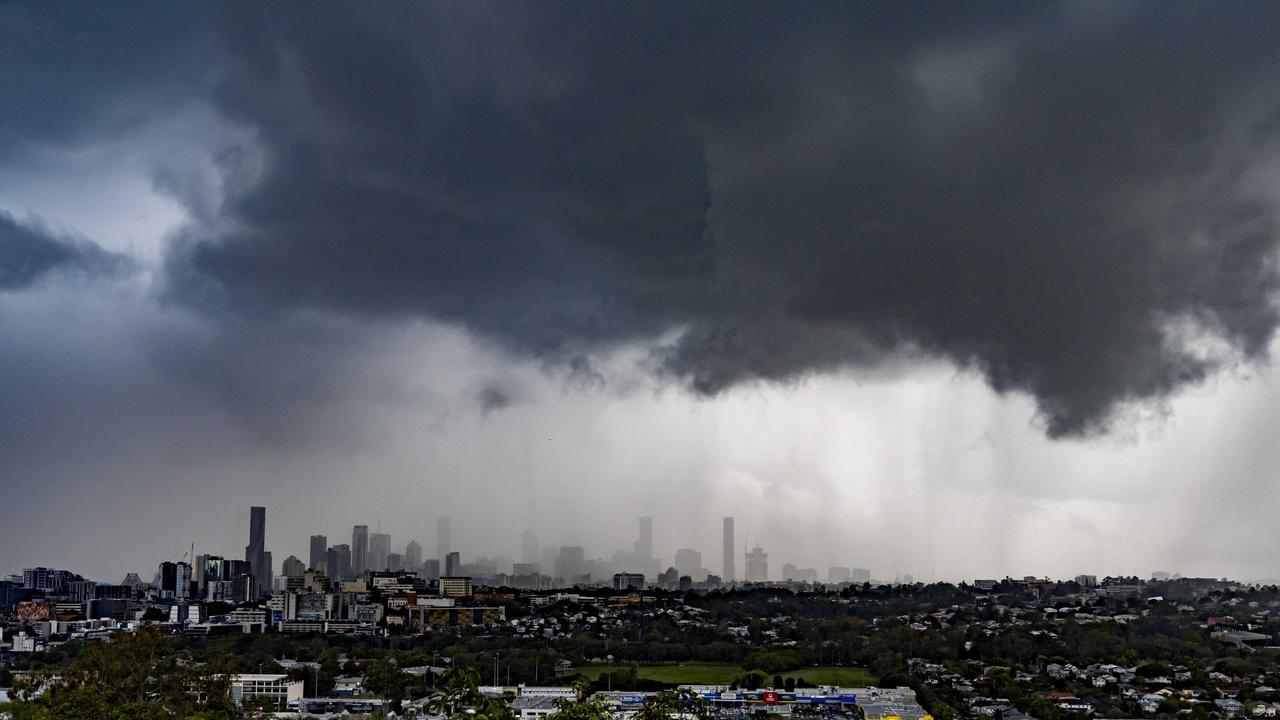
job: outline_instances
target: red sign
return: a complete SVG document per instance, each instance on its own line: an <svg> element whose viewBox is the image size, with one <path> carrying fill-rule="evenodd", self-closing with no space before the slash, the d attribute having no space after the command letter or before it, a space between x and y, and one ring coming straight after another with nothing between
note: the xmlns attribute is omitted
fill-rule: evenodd
<svg viewBox="0 0 1280 720"><path fill-rule="evenodd" d="M776 705L779 701L779 694L775 691L764 691L762 694L762 701L766 704Z"/></svg>

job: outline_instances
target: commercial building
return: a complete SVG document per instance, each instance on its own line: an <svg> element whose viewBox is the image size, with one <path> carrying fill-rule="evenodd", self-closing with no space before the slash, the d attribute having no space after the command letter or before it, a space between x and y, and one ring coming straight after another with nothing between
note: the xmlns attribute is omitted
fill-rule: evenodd
<svg viewBox="0 0 1280 720"><path fill-rule="evenodd" d="M645 575L638 573L634 573L620 572L613 575L612 583L613 589L617 591L632 590L642 590L645 586Z"/></svg>
<svg viewBox="0 0 1280 720"><path fill-rule="evenodd" d="M451 530L451 519L447 516L440 516L437 520L436 549L436 556L442 569L447 567L446 558L448 553L452 551Z"/></svg>
<svg viewBox="0 0 1280 720"><path fill-rule="evenodd" d="M369 545L368 527L364 525L355 525L353 529L352 541L350 550L351 556L351 572L353 576L358 576L363 574L367 568Z"/></svg>
<svg viewBox="0 0 1280 720"><path fill-rule="evenodd" d="M423 552L421 545L415 540L411 540L406 546L405 552L403 554L403 569L417 572L422 568Z"/></svg>
<svg viewBox="0 0 1280 720"><path fill-rule="evenodd" d="M675 562L674 566L680 575L687 575L693 578L704 578L706 574L702 565L702 557L701 553L693 549L685 548L679 548L675 554Z"/></svg>
<svg viewBox="0 0 1280 720"><path fill-rule="evenodd" d="M522 539L521 562L527 564L538 564L540 561L540 553L541 551L539 542L532 530L527 529L523 532Z"/></svg>
<svg viewBox="0 0 1280 720"><path fill-rule="evenodd" d="M282 574L287 577L294 578L302 578L306 571L306 568L302 561L295 556L291 555L282 563Z"/></svg>
<svg viewBox="0 0 1280 720"><path fill-rule="evenodd" d="M581 546L562 546L556 559L555 576L568 584L573 584L581 580L585 572L585 549Z"/></svg>
<svg viewBox="0 0 1280 720"><path fill-rule="evenodd" d="M732 583L736 578L734 540L734 517L723 517L723 573L722 578L725 583Z"/></svg>
<svg viewBox="0 0 1280 720"><path fill-rule="evenodd" d="M464 576L441 576L438 581L439 595L448 598L468 598L472 596L473 590L472 578Z"/></svg>
<svg viewBox="0 0 1280 720"><path fill-rule="evenodd" d="M410 616L410 627L421 629L433 626L461 626L486 625L505 621L505 609L501 607L450 607L414 606L409 608Z"/></svg>
<svg viewBox="0 0 1280 720"><path fill-rule="evenodd" d="M326 575L335 580L351 579L354 575L352 565L352 554L351 547L346 544L338 544L326 550Z"/></svg>
<svg viewBox="0 0 1280 720"><path fill-rule="evenodd" d="M388 561L390 553L391 539L390 534L380 533L374 533L369 536L369 555L366 568L375 571L382 571L388 569Z"/></svg>
<svg viewBox="0 0 1280 720"><path fill-rule="evenodd" d="M327 539L326 535L313 535L310 537L309 558L308 569L324 571L329 572L330 570L326 567Z"/></svg>
<svg viewBox="0 0 1280 720"><path fill-rule="evenodd" d="M642 559L653 558L653 522L652 517L646 516L639 517L638 530L638 538L634 546L634 551L637 556Z"/></svg>
<svg viewBox="0 0 1280 720"><path fill-rule="evenodd" d="M238 674L231 677L231 698L243 706L250 707L264 706L285 709L289 703L302 700L303 694L303 682L290 680L286 674Z"/></svg>
<svg viewBox="0 0 1280 720"><path fill-rule="evenodd" d="M252 505L251 510L249 543L245 549L245 560L254 579L254 584L260 591L269 592L272 586L273 574L273 566L271 553L265 550L265 507ZM256 600L256 597L245 597L244 600Z"/></svg>
<svg viewBox="0 0 1280 720"><path fill-rule="evenodd" d="M753 549L747 552L745 558L745 579L749 582L768 582L768 570L767 555L758 544Z"/></svg>
<svg viewBox="0 0 1280 720"><path fill-rule="evenodd" d="M65 593L68 585L74 581L84 580L80 575L64 570L42 567L23 569L23 585L25 589L42 591L48 595L60 595Z"/></svg>

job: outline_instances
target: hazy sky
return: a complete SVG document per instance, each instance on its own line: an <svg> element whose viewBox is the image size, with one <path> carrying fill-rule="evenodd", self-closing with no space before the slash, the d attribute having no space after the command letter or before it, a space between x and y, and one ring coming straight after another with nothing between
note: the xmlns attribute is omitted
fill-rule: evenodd
<svg viewBox="0 0 1280 720"><path fill-rule="evenodd" d="M43 563L111 581L196 550L241 557L252 503L268 506L268 549L304 557L311 532L345 543L358 522L434 548L435 516L449 514L463 555L518 555L521 532L531 527L544 545L583 544L592 558L632 544L637 515L653 515L660 557L691 545L718 571L720 516L736 516L739 544L762 543L772 565L869 567L878 579L1176 572L1254 578L1280 577L1280 371L1272 365L1280 307L1280 6L1272 3L646 3L112 4L0 3L0 572Z"/></svg>

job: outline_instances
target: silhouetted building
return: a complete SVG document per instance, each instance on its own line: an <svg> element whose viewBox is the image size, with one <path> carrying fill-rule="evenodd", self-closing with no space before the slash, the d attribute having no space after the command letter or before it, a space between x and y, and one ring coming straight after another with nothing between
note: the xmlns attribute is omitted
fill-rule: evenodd
<svg viewBox="0 0 1280 720"><path fill-rule="evenodd" d="M442 567L447 566L447 555L452 551L451 530L451 519L447 516L440 516L437 521L436 552L436 556Z"/></svg>
<svg viewBox="0 0 1280 720"><path fill-rule="evenodd" d="M310 537L309 558L309 569L324 571L329 571L325 565L327 548L327 537L324 535L313 535Z"/></svg>
<svg viewBox="0 0 1280 720"><path fill-rule="evenodd" d="M353 529L352 543L350 547L351 559L351 571L354 576L362 575L367 568L369 545L368 527L364 525L355 525Z"/></svg>
<svg viewBox="0 0 1280 720"><path fill-rule="evenodd" d="M645 586L645 575L638 573L621 572L613 574L612 583L614 591L637 590L643 590Z"/></svg>
<svg viewBox="0 0 1280 720"><path fill-rule="evenodd" d="M354 576L351 565L351 550L349 545L339 544L330 548L326 552L326 576L336 580L350 579Z"/></svg>
<svg viewBox="0 0 1280 720"><path fill-rule="evenodd" d="M723 522L723 581L731 584L736 577L735 563L734 536L734 517L724 517Z"/></svg>
<svg viewBox="0 0 1280 720"><path fill-rule="evenodd" d="M422 564L422 546L415 540L411 540L407 545L403 557L403 568L413 571L420 571Z"/></svg>
<svg viewBox="0 0 1280 720"><path fill-rule="evenodd" d="M390 553L391 542L391 538L389 534L379 533L374 533L369 536L369 557L367 566L368 570L381 571L388 569L388 557Z"/></svg>
<svg viewBox="0 0 1280 720"><path fill-rule="evenodd" d="M577 583L586 574L585 551L582 546L562 546L556 560L555 576L570 585Z"/></svg>
<svg viewBox="0 0 1280 720"><path fill-rule="evenodd" d="M648 559L653 557L653 522L651 517L647 516L643 516L639 518L638 529L638 538L634 546L634 551L637 556L642 559Z"/></svg>
<svg viewBox="0 0 1280 720"><path fill-rule="evenodd" d="M306 568L302 561L295 556L291 555L282 563L282 574L287 577L294 578L301 578L305 574Z"/></svg>
<svg viewBox="0 0 1280 720"><path fill-rule="evenodd" d="M258 589L270 589L272 584L272 563L271 554L265 550L265 507L253 506L251 511L249 544L245 548L245 562L249 564ZM253 600L257 597L245 597L246 600Z"/></svg>
<svg viewBox="0 0 1280 720"><path fill-rule="evenodd" d="M522 543L521 562L527 564L540 563L540 546L536 536L531 530L526 529L523 534L522 539Z"/></svg>
<svg viewBox="0 0 1280 720"><path fill-rule="evenodd" d="M750 551L746 553L745 562L745 579L749 582L768 582L768 572L767 555L758 544Z"/></svg>

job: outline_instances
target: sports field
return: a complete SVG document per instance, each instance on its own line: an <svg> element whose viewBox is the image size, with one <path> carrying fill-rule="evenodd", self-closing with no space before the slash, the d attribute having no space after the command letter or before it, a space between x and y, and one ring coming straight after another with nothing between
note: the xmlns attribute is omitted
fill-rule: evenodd
<svg viewBox="0 0 1280 720"><path fill-rule="evenodd" d="M679 665L667 664L639 665L637 674L640 679L657 681L670 684L726 684L745 672L740 666L730 664L688 663ZM809 683L817 685L836 685L844 687L865 687L875 684L875 677L865 668L835 666L813 666L780 673L784 677L804 677ZM608 665L586 665L578 669L583 675L593 680L608 671ZM614 671L626 671L629 665L614 663Z"/></svg>

